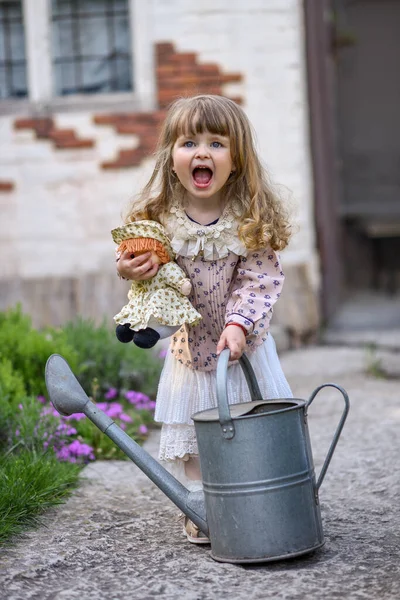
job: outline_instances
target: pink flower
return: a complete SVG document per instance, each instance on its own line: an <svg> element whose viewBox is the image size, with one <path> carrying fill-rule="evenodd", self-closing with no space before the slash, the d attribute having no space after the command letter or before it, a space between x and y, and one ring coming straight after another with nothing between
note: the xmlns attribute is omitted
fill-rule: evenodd
<svg viewBox="0 0 400 600"><path fill-rule="evenodd" d="M120 417L119 417L121 421L122 421L126 423L132 423L133 421L133 419L128 415L124 413L121 413Z"/></svg>
<svg viewBox="0 0 400 600"><path fill-rule="evenodd" d="M114 398L117 397L118 393L116 388L109 388L109 390L104 394L105 399L109 400Z"/></svg>
<svg viewBox="0 0 400 600"><path fill-rule="evenodd" d="M148 433L148 429L146 425L142 424L143 425L140 425L138 429L139 433L144 435Z"/></svg>

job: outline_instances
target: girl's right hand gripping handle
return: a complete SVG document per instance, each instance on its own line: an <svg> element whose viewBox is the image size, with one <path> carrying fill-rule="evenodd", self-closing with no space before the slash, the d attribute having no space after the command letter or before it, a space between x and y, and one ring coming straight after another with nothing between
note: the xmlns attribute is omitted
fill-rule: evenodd
<svg viewBox="0 0 400 600"><path fill-rule="evenodd" d="M349 411L350 404L347 392L341 387L332 383L327 383L316 388L305 405L305 415L308 409L318 392L325 387L333 387L339 390L343 395L345 403L345 407L327 455L316 484L316 489L319 489L322 483L329 465L342 430Z"/></svg>

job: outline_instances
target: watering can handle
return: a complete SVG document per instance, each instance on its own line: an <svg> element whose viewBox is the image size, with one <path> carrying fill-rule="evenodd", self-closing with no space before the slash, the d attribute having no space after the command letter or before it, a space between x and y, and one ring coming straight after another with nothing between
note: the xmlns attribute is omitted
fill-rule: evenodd
<svg viewBox="0 0 400 600"><path fill-rule="evenodd" d="M229 348L225 348L221 353L218 359L216 374L216 385L217 399L219 414L219 419L223 437L226 439L232 439L235 434L235 430L229 407L227 393L227 372L230 354ZM261 400L262 396L253 370L250 361L244 353L239 360L240 365L244 373L251 397L251 401Z"/></svg>
<svg viewBox="0 0 400 600"><path fill-rule="evenodd" d="M312 402L321 389L325 387L333 387L340 391L344 398L345 407L340 420L327 455L316 484L316 488L319 489L322 483L329 465L342 430L349 411L349 398L347 392L341 387L332 383L326 383L316 388L305 405L305 415Z"/></svg>

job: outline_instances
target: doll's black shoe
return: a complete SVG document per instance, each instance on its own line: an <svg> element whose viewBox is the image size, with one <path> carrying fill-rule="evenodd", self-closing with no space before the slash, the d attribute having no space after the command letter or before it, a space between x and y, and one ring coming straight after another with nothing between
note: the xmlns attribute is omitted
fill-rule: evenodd
<svg viewBox="0 0 400 600"><path fill-rule="evenodd" d="M118 325L115 332L118 340L123 343L128 343L132 341L134 337L135 332L134 331L130 329L129 323L127 323L122 325Z"/></svg>
<svg viewBox="0 0 400 600"><path fill-rule="evenodd" d="M134 332L133 341L135 345L143 349L148 349L154 347L159 340L160 336L153 328L148 327L144 329L137 332Z"/></svg>

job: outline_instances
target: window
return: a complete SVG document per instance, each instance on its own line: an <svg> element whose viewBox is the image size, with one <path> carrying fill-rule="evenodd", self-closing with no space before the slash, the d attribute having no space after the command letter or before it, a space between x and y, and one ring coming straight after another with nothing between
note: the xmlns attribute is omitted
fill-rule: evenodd
<svg viewBox="0 0 400 600"><path fill-rule="evenodd" d="M52 0L53 46L53 69L55 81L55 95L104 93L127 91L132 91L132 81L131 48L128 9L128 0Z"/></svg>
<svg viewBox="0 0 400 600"><path fill-rule="evenodd" d="M27 96L26 60L25 55L25 44L21 1L10 0L6 2L0 2L0 98L23 97Z"/></svg>
<svg viewBox="0 0 400 600"><path fill-rule="evenodd" d="M47 107L64 107L68 110L78 110L87 106L118 106L154 107L156 103L156 94L152 22L154 10L153 3L140 0L0 0L0 102L2 111L18 113L23 105L42 112Z"/></svg>

